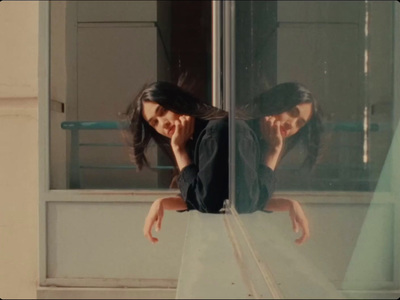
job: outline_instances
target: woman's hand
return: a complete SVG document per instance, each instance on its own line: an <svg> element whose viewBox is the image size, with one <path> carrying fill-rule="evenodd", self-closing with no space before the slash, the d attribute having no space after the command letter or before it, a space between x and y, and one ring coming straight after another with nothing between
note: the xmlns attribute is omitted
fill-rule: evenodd
<svg viewBox="0 0 400 300"><path fill-rule="evenodd" d="M261 127L262 138L265 140L268 145L267 151L263 154L265 163L270 169L275 170L279 160L283 147L283 138L281 132L280 125L281 127L280 121L276 121L275 117L271 116L267 116L262 120L260 125Z"/></svg>
<svg viewBox="0 0 400 300"><path fill-rule="evenodd" d="M175 129L174 133L171 138L171 146L174 151L177 150L181 150L185 148L187 142L193 135L194 129L194 125L195 121L193 117L184 115L179 117L179 121L175 121Z"/></svg>
<svg viewBox="0 0 400 300"><path fill-rule="evenodd" d="M289 213L292 223L293 229L296 233L300 231L301 229L302 233L301 237L295 240L295 243L299 245L305 242L310 236L309 225L308 220L299 202L295 201L296 200L291 200L291 204L290 206Z"/></svg>
<svg viewBox="0 0 400 300"><path fill-rule="evenodd" d="M149 241L153 243L157 243L158 239L152 236L152 230L154 225L155 227L155 231L157 232L161 230L162 218L163 220L164 212L163 199L156 199L151 206L147 216L145 220L145 222L143 230L144 235Z"/></svg>
<svg viewBox="0 0 400 300"><path fill-rule="evenodd" d="M283 147L283 139L280 126L281 126L280 121L277 121L275 117L271 116L266 116L261 124L261 131L263 139L268 143L268 148L269 146L270 151L278 152L280 153Z"/></svg>
<svg viewBox="0 0 400 300"><path fill-rule="evenodd" d="M178 167L180 171L191 163L191 160L186 150L186 144L189 139L193 136L195 119L189 116L180 116L179 121L175 121L175 129L174 133L171 138L171 145L176 161Z"/></svg>
<svg viewBox="0 0 400 300"><path fill-rule="evenodd" d="M310 236L309 225L308 220L299 202L295 200L282 198L271 198L267 203L265 210L268 211L289 211L289 215L292 222L292 225L294 232L299 233L297 232L302 231L301 237L295 240L295 243L299 245L305 242Z"/></svg>
<svg viewBox="0 0 400 300"><path fill-rule="evenodd" d="M152 236L152 230L155 225L155 231L157 232L161 230L161 226L164 215L164 210L187 210L187 205L183 198L179 196L160 198L153 202L151 206L147 216L145 220L143 231L144 235L150 242L154 243L158 242L158 239Z"/></svg>

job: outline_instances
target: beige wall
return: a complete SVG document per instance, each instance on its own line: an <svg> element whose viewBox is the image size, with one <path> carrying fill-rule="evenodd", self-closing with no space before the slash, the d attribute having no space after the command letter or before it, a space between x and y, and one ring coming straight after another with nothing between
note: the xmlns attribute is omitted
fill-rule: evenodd
<svg viewBox="0 0 400 300"><path fill-rule="evenodd" d="M36 293L38 266L38 177L38 140L37 97L38 93L37 82L38 38L38 2L31 1L13 2L2 1L0 5L0 103L0 188L1 192L0 209L0 298L36 298Z"/></svg>
<svg viewBox="0 0 400 300"><path fill-rule="evenodd" d="M0 51L0 64L2 72L0 72L0 97L36 97L38 92L37 83L38 36L38 1L2 1L0 4L0 38L1 42Z"/></svg>

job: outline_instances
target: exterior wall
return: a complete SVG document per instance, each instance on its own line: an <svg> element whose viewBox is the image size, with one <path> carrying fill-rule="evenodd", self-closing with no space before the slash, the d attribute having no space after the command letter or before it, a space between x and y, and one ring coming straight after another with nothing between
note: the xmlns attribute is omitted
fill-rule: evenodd
<svg viewBox="0 0 400 300"><path fill-rule="evenodd" d="M34 1L23 2L5 1L0 2L0 40L2 41L0 49L0 63L2 71L0 74L0 98L29 97L37 97L38 92L37 81L38 38L38 2Z"/></svg>
<svg viewBox="0 0 400 300"><path fill-rule="evenodd" d="M0 164L1 168L0 179L1 200L0 205L0 298L36 298L38 263L38 166L37 160L38 154L38 144L37 137L38 133L37 102L38 90L37 86L38 34L38 2L34 1L30 2L2 1L0 5L0 62L1 69L0 76Z"/></svg>

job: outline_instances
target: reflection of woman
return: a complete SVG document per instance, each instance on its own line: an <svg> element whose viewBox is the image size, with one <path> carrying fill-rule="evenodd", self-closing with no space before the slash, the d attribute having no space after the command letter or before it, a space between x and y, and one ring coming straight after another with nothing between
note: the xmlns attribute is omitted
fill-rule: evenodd
<svg viewBox="0 0 400 300"><path fill-rule="evenodd" d="M255 98L253 102L245 108L247 119L252 119L251 124L257 133L261 134L269 144L269 151L285 155L290 150L300 141L306 148L307 153L303 166L312 167L316 161L319 149L321 128L320 109L318 104L309 90L301 84L292 82L288 82L279 84ZM272 158L271 166L276 166L276 155ZM258 122L262 123L261 126L254 125Z"/></svg>
<svg viewBox="0 0 400 300"><path fill-rule="evenodd" d="M180 196L157 199L151 207L144 226L144 234L152 242L157 242L156 238L152 236L151 231L154 225L159 231L163 215L164 209L179 210L188 210L195 209L202 212L213 213L218 213L223 206L224 200L228 198L228 130L227 113L204 103L194 97L189 93L177 86L166 82L157 82L151 84L141 91L132 104L128 107L127 114L131 118L130 129L133 136L133 148L135 161L139 169L148 164L145 154L146 149L151 139L174 160L180 172L177 183L181 193ZM240 186L242 191L251 192L247 195L257 194L255 198L248 200L252 204L239 212L250 212L260 209L264 209L272 211L289 210L293 220L297 219L306 220L300 206L294 201L289 200L273 201L266 202L271 195L274 180L273 171L283 150L283 139L288 139L306 131L309 125L315 117L314 111L307 105L299 104L303 101L288 101L292 106L278 105L279 109L266 112L262 117L251 114L254 120L259 120L260 127L253 130L244 123L239 121L247 137L253 146L249 148L254 153L246 152L246 157L251 157L252 161L239 161L239 165L243 166L245 171L255 178L257 183L245 181ZM260 164L257 157L261 157L260 146L267 146L263 159L264 163ZM308 226L300 224L303 228L303 236L308 234ZM257 134L262 134L263 138L259 139ZM265 167L258 170L258 164ZM262 96L259 101L264 101ZM258 100L255 105L260 105ZM248 182L249 186L244 185Z"/></svg>
<svg viewBox="0 0 400 300"><path fill-rule="evenodd" d="M308 223L300 204L295 200L271 198L275 182L274 171L280 159L298 143L302 142L306 149L306 157L302 165L311 168L317 159L320 141L321 124L319 107L312 95L305 87L297 83L282 83L256 97L253 102L244 109L244 118L248 122L236 121L236 185L235 204L236 210L240 213L252 212L257 210L276 211L289 211L295 231L302 230L303 234L296 242L301 243L305 241L309 235Z"/></svg>

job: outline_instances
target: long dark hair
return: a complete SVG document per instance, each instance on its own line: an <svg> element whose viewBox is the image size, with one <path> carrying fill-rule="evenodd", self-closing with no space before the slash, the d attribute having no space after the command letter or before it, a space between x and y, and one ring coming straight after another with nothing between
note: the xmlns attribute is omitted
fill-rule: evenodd
<svg viewBox="0 0 400 300"><path fill-rule="evenodd" d="M146 156L146 150L152 138L160 148L165 152L172 162L175 162L170 143L170 139L160 134L149 125L144 119L142 115L143 101L152 101L157 103L166 109L181 115L187 115L204 120L220 119L227 116L227 112L212 106L202 101L180 86L169 82L162 81L158 81L153 83L145 85L126 109L125 115L129 124L128 129L128 136L130 140L131 152L132 158L140 171L145 166L150 166Z"/></svg>
<svg viewBox="0 0 400 300"><path fill-rule="evenodd" d="M322 112L318 103L310 91L302 84L294 82L288 82L279 84L257 96L251 103L243 107L239 110L240 114L240 118L251 120L254 130L260 134L259 129L258 121L261 117L279 114L290 110L297 105L303 103L312 103L312 115L309 121L294 135L286 139L283 154L284 157L297 143L301 142L306 149L307 153L302 166L310 168L314 165L318 157L321 140L322 126Z"/></svg>

